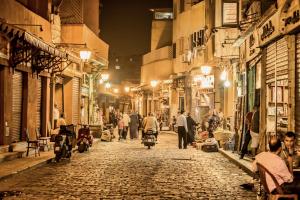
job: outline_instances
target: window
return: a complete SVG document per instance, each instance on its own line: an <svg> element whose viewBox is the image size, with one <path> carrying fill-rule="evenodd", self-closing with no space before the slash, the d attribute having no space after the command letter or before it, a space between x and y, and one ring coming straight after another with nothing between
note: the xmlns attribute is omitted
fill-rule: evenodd
<svg viewBox="0 0 300 200"><path fill-rule="evenodd" d="M173 58L176 58L176 43L173 43L172 47L173 45Z"/></svg>
<svg viewBox="0 0 300 200"><path fill-rule="evenodd" d="M184 97L179 97L179 111L183 111L185 106L183 105L185 104L184 101Z"/></svg>
<svg viewBox="0 0 300 200"><path fill-rule="evenodd" d="M17 0L17 1L30 10L40 16L46 19L48 19L49 18L48 13L48 0Z"/></svg>
<svg viewBox="0 0 300 200"><path fill-rule="evenodd" d="M190 37L191 45L191 49L195 48L196 47L205 45L205 33L204 31L206 30L201 30L197 32L194 32L193 35L192 33Z"/></svg>
<svg viewBox="0 0 300 200"><path fill-rule="evenodd" d="M176 19L177 15L177 5L178 4L174 3L173 8L173 19Z"/></svg>
<svg viewBox="0 0 300 200"><path fill-rule="evenodd" d="M154 19L160 20L167 19L173 19L173 13L169 12L155 12L154 17Z"/></svg>
<svg viewBox="0 0 300 200"><path fill-rule="evenodd" d="M179 40L179 55L182 55L184 52L184 37L180 37Z"/></svg>
<svg viewBox="0 0 300 200"><path fill-rule="evenodd" d="M184 12L185 8L185 0L180 0L180 8L179 13L180 13Z"/></svg>

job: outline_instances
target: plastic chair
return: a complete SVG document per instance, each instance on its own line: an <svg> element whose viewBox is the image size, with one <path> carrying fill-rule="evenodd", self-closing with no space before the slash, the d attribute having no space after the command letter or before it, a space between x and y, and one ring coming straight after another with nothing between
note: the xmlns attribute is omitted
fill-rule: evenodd
<svg viewBox="0 0 300 200"><path fill-rule="evenodd" d="M45 147L47 147L48 152L50 148L49 147L48 141L50 140L50 137L41 137L40 130L39 128L36 128L36 139L37 139L39 143L39 147L43 147L44 152L45 151Z"/></svg>
<svg viewBox="0 0 300 200"><path fill-rule="evenodd" d="M29 149L31 148L35 150L35 156L36 156L37 152L40 157L39 145L39 141L37 139L33 140L30 139L30 135L29 134L28 129L26 129L26 137L27 147L27 151L26 155L28 158L29 153Z"/></svg>
<svg viewBox="0 0 300 200"><path fill-rule="evenodd" d="M277 200L282 198L287 199L291 199L298 200L298 195L296 194L284 194L284 192L282 188L278 183L276 179L272 173L266 168L261 164L259 163L257 163L258 170L259 172L260 180L263 186L263 187L267 194L269 200ZM266 174L268 174L270 176L274 183L276 187L275 190L276 190L277 194L272 194L268 187L266 180Z"/></svg>

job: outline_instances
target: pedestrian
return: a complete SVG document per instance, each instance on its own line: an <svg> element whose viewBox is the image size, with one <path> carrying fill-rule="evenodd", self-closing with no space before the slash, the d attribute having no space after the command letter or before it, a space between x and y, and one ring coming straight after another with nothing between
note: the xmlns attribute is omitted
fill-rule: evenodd
<svg viewBox="0 0 300 200"><path fill-rule="evenodd" d="M249 143L251 139L250 128L251 130L251 123L253 114L254 113L250 111L250 112L247 113L245 118L246 132L244 141L241 152L240 159L243 159L244 156L247 152Z"/></svg>
<svg viewBox="0 0 300 200"><path fill-rule="evenodd" d="M257 152L257 151L259 144L259 120L260 116L258 106L254 106L252 118L251 123L250 132L252 141L251 142L252 155L253 157L254 158Z"/></svg>
<svg viewBox="0 0 300 200"><path fill-rule="evenodd" d="M54 129L59 128L59 126L57 124L58 119L59 121L60 116L57 104L55 102L53 112L54 125Z"/></svg>
<svg viewBox="0 0 300 200"><path fill-rule="evenodd" d="M122 138L124 129L124 121L121 113L120 113L117 118L118 119L118 123L117 124L118 128L119 140L118 138L119 142Z"/></svg>
<svg viewBox="0 0 300 200"><path fill-rule="evenodd" d="M99 111L98 116L99 114L99 121L100 129L103 130L104 123L103 112L102 108L100 108Z"/></svg>
<svg viewBox="0 0 300 200"><path fill-rule="evenodd" d="M139 122L138 115L134 112L132 111L131 115L130 116L130 122L129 127L130 125L130 138L133 139L137 139L138 137L138 130Z"/></svg>
<svg viewBox="0 0 300 200"><path fill-rule="evenodd" d="M183 109L180 113L180 114L177 119L178 131L178 145L179 149L182 149L182 143L183 141L183 145L184 149L187 149L187 134L188 130L186 116L185 118L184 113Z"/></svg>
<svg viewBox="0 0 300 200"><path fill-rule="evenodd" d="M130 118L128 114L126 113L124 113L123 116L124 126L123 135L123 139L126 140L127 136L128 129L130 121Z"/></svg>
<svg viewBox="0 0 300 200"><path fill-rule="evenodd" d="M176 118L173 114L172 119L172 131L175 131L176 119Z"/></svg>
<svg viewBox="0 0 300 200"><path fill-rule="evenodd" d="M269 144L270 152L263 152L259 154L255 157L255 161L253 163L253 172L259 171L258 170L257 163L258 163L264 166L267 170L271 172L274 177L285 193L290 194L300 194L300 182L295 179L294 178L292 172L290 172L284 160L279 156L282 150L282 146L281 142L278 138L274 137L269 142ZM273 191L275 191L277 186L276 186L274 182L270 177L266 177L266 184L270 192L273 194Z"/></svg>
<svg viewBox="0 0 300 200"><path fill-rule="evenodd" d="M64 126L68 124L66 123L65 118L65 114L63 113L61 113L60 117L57 122L57 125L59 129L61 125L65 125Z"/></svg>
<svg viewBox="0 0 300 200"><path fill-rule="evenodd" d="M187 121L188 134L187 135L187 143L191 145L195 140L195 127L197 124L191 116L191 115L189 112L188 115L186 119Z"/></svg>
<svg viewBox="0 0 300 200"><path fill-rule="evenodd" d="M217 128L219 125L219 118L216 111L214 110L211 116L208 121L208 128L209 136L210 138L214 137L213 133Z"/></svg>

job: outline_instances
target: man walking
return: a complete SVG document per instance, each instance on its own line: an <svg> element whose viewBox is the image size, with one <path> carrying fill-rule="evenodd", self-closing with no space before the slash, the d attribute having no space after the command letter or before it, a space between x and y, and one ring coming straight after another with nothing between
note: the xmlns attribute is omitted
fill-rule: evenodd
<svg viewBox="0 0 300 200"><path fill-rule="evenodd" d="M125 112L124 111L123 118L124 124L123 137L121 137L125 140L126 140L128 131L129 123L130 123L130 119L129 115Z"/></svg>
<svg viewBox="0 0 300 200"><path fill-rule="evenodd" d="M178 140L179 144L178 145L179 149L182 149L182 140L183 142L184 149L187 149L187 134L188 130L186 118L184 115L184 111L183 110L179 113L182 113L178 116L177 120L178 130Z"/></svg>
<svg viewBox="0 0 300 200"><path fill-rule="evenodd" d="M253 114L253 112L248 112L246 115L245 121L246 125L246 133L244 141L241 152L240 159L243 159L244 155L247 153L249 142L250 144L251 136L250 134L251 124Z"/></svg>

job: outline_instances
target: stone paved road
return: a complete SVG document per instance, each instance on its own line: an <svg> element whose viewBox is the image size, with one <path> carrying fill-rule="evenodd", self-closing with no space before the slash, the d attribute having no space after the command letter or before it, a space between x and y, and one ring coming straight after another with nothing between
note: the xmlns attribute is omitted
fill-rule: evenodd
<svg viewBox="0 0 300 200"><path fill-rule="evenodd" d="M138 140L132 141L106 143L102 142L93 147L90 152L82 154L77 153L72 158L71 162L65 161L58 163L51 163L41 167L23 172L0 182L0 190L18 190L22 192L21 196L6 198L9 199L115 199L217 199L221 200L228 199L241 199L246 200L256 199L254 193L242 190L239 186L240 184L251 181L251 177L247 176L244 172L231 163L219 153L205 153L201 151L190 148L186 150L180 150L176 148L177 140L176 136L172 134L161 134L159 144L154 148L149 150L143 147Z"/></svg>

